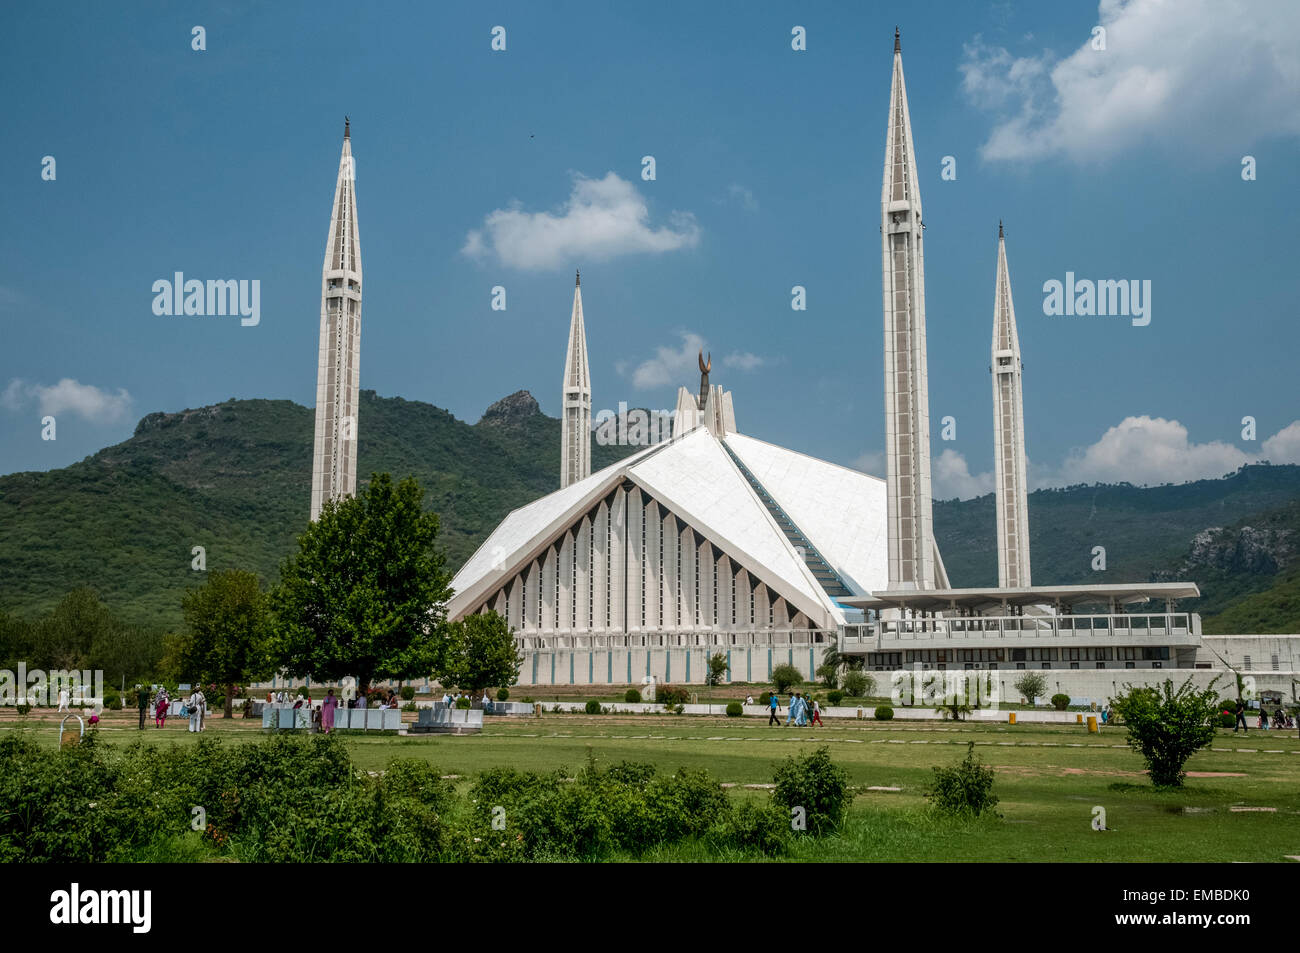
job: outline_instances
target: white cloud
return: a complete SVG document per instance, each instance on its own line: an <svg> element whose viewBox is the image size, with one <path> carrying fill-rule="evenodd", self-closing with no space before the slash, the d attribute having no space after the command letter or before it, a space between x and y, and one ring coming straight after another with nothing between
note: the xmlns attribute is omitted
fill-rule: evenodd
<svg viewBox="0 0 1300 953"><path fill-rule="evenodd" d="M1178 421L1144 415L1127 417L1116 426L1110 428L1092 445L1070 451L1059 470L1039 473L1038 485L1066 486L1081 483L1128 483L1147 485L1219 478L1261 457L1257 454L1249 454L1230 444L1219 441L1196 443L1189 439L1187 428Z"/></svg>
<svg viewBox="0 0 1300 953"><path fill-rule="evenodd" d="M723 368L747 372L754 371L770 363L767 359L749 352L734 352L725 356L720 360Z"/></svg>
<svg viewBox="0 0 1300 953"><path fill-rule="evenodd" d="M634 186L611 171L601 179L592 179L575 173L572 191L566 203L556 212L525 212L517 202L507 209L497 209L486 215L482 228L470 231L461 252L477 259L493 257L508 266L531 271L607 260L625 254L669 252L697 246L701 230L690 212L670 212L668 224L654 229L649 224L649 208Z"/></svg>
<svg viewBox="0 0 1300 953"><path fill-rule="evenodd" d="M850 468L882 479L886 478L886 463L884 453L877 451L865 451L849 464Z"/></svg>
<svg viewBox="0 0 1300 953"><path fill-rule="evenodd" d="M705 346L704 339L695 333L681 332L681 347L657 347L655 356L639 364L632 373L632 381L634 388L643 389L688 384L694 377L698 377L698 354Z"/></svg>
<svg viewBox="0 0 1300 953"><path fill-rule="evenodd" d="M737 202L747 211L753 212L757 212L759 208L759 204L752 191L748 188L737 183L732 183L728 188L727 192L728 198Z"/></svg>
<svg viewBox="0 0 1300 953"><path fill-rule="evenodd" d="M969 499L992 492L994 485L993 474L989 472L972 475L969 471L968 463L962 454L950 448L945 448L932 464L932 494L935 499Z"/></svg>
<svg viewBox="0 0 1300 953"><path fill-rule="evenodd" d="M0 405L6 409L14 411L20 410L24 400L24 393L25 383L20 379L16 378L11 380L9 384L0 396Z"/></svg>
<svg viewBox="0 0 1300 953"><path fill-rule="evenodd" d="M1300 464L1300 420L1296 420L1263 442L1261 458L1275 464Z"/></svg>
<svg viewBox="0 0 1300 953"><path fill-rule="evenodd" d="M709 349L704 337L692 332L679 332L681 346L656 347L654 356L636 365L631 374L633 386L639 389L650 389L667 386L692 385L691 381L698 381L700 352ZM751 372L774 363L770 359L748 352L732 352L722 357L713 365L714 383L721 383L715 377L719 370ZM626 377L627 363L620 361L615 364L616 372Z"/></svg>
<svg viewBox="0 0 1300 953"><path fill-rule="evenodd" d="M1060 154L1079 162L1103 160L1158 141L1178 150L1192 149L1218 157L1239 156L1264 137L1300 135L1300 77L1295 50L1300 47L1300 4L1286 0L1100 0L1097 23L1105 29L1106 50L1094 50L1089 35L1073 53L1057 62L1051 52L1016 57L1004 48L986 46L979 36L965 48L962 88L972 103L997 113L997 123L980 151L989 160L1034 160Z"/></svg>
<svg viewBox="0 0 1300 953"><path fill-rule="evenodd" d="M116 392L80 383L73 379L65 378L51 386L30 383L14 378L0 395L0 405L12 411L19 411L34 401L40 414L58 417L62 415L78 416L93 423L114 423L126 417L131 409L132 399L125 389L119 388Z"/></svg>

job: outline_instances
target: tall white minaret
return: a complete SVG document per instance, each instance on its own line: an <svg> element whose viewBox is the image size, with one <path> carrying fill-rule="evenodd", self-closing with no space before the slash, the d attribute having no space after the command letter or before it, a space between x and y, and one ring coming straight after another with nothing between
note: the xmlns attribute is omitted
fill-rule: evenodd
<svg viewBox="0 0 1300 953"><path fill-rule="evenodd" d="M579 272L575 277L575 290L565 365L563 390L561 488L566 487L589 476L591 471L591 386L581 298L580 277Z"/></svg>
<svg viewBox="0 0 1300 953"><path fill-rule="evenodd" d="M881 205L882 268L883 297L889 583L890 589L927 589L936 587L936 552L933 539L924 285L922 209L902 64L900 34L896 28Z"/></svg>
<svg viewBox="0 0 1300 953"><path fill-rule="evenodd" d="M998 571L999 587L1027 587L1031 585L1027 509L1026 457L1024 436L1021 357L1009 279L1002 222L1000 222L996 276L991 368L993 388Z"/></svg>
<svg viewBox="0 0 1300 953"><path fill-rule="evenodd" d="M311 520L316 521L326 500L356 494L357 415L359 396L359 347L362 295L362 274L355 190L355 170L350 141L350 122L345 116L345 129L323 272L311 509Z"/></svg>

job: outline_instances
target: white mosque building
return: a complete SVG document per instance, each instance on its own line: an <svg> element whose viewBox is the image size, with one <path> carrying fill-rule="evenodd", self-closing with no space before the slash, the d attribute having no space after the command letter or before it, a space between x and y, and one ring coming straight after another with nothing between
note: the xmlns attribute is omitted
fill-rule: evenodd
<svg viewBox="0 0 1300 953"><path fill-rule="evenodd" d="M454 577L449 619L495 610L513 627L522 657L521 685L640 684L646 676L672 683L703 683L712 654L726 656L729 681L765 682L776 664L793 664L810 680L828 649L859 658L867 668L994 671L1006 698L1019 670L1046 669L1049 691L1104 700L1126 682L1164 680L1169 669L1186 670L1203 683L1232 669L1289 698L1300 661L1300 636L1201 636L1199 616L1178 609L1177 601L1200 595L1194 583L1036 587L1031 585L1020 355L1003 230L999 224L992 343L998 588L952 589L932 533L922 208L898 34L896 30L881 201L886 480L817 459L740 432L732 394L709 381L711 366L701 353L699 392L680 388L671 437L591 474L592 397L580 279L575 286L562 389L561 487L508 515ZM346 128L324 269L312 510L315 519L323 500L355 492L361 269L350 139Z"/></svg>

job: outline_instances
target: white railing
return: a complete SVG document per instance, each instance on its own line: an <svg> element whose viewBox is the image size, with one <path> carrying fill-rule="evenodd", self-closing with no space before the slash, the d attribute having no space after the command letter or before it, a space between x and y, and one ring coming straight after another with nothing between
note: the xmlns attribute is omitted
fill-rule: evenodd
<svg viewBox="0 0 1300 953"><path fill-rule="evenodd" d="M846 646L862 646L878 642L883 646L890 643L942 640L1000 641L1061 639L1074 640L1156 639L1190 641L1199 634L1198 620L1193 613L1150 613L1046 616L996 616L884 620L874 624L845 626L842 643Z"/></svg>
<svg viewBox="0 0 1300 953"><path fill-rule="evenodd" d="M639 631L629 634L537 634L526 632L515 635L518 649L528 652L562 650L592 650L661 648L668 649L716 648L722 650L758 646L825 646L833 644L835 634L808 629L696 630L660 630Z"/></svg>

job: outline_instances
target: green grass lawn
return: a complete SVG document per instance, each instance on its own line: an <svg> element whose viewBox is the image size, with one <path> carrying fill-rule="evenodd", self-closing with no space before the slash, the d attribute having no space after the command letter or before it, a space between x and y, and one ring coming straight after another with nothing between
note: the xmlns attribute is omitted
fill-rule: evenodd
<svg viewBox="0 0 1300 953"><path fill-rule="evenodd" d="M630 761L652 762L663 772L682 767L705 768L737 798L767 798L767 791L744 786L770 783L776 763L824 744L860 790L841 836L798 843L793 857L810 860L1107 861L1282 861L1300 853L1300 744L1294 733L1252 730L1245 736L1220 731L1212 747L1192 758L1185 789L1169 792L1153 790L1138 756L1125 746L1123 728L1105 728L1096 736L1077 726L982 724L829 722L825 729L768 728L761 719L681 716L597 716L548 714L540 719L492 719L477 736L387 737L349 736L348 745L359 768L379 771L394 757L425 758L445 773L468 779L489 766L511 766L521 770L579 769L591 753L602 764ZM934 766L957 762L973 740L979 759L995 768L1000 819L935 821L923 796ZM135 742L141 735L131 716L114 712L100 732L108 744ZM209 731L236 742L264 737L257 722L211 719ZM694 842L652 853L653 860L720 860ZM195 737L180 724L142 733L152 743L192 744ZM43 744L55 744L55 723L32 714L25 722ZM1096 806L1105 809L1107 832L1091 829ZM14 730L16 719L0 718L0 731ZM1237 811L1233 808L1275 808L1271 811ZM869 791L869 787L900 788L896 791Z"/></svg>

